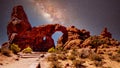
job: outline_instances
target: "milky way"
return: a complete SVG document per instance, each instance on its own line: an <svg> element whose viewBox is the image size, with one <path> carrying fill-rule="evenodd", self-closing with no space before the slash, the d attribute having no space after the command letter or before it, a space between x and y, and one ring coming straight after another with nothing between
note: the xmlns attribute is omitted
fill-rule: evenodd
<svg viewBox="0 0 120 68"><path fill-rule="evenodd" d="M47 19L48 23L53 23L51 24L55 23L64 24L65 23L64 20L65 18L63 14L60 10L61 9L57 9L57 7L53 4L55 3L53 3L49 0L31 0L32 3L34 3L38 13L42 14L46 19Z"/></svg>

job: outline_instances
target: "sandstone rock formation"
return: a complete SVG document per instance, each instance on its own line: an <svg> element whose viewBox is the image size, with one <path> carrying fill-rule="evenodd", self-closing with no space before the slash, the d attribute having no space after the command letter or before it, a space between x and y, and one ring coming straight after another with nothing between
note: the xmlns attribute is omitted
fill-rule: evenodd
<svg viewBox="0 0 120 68"><path fill-rule="evenodd" d="M100 35L101 36L105 37L112 38L112 34L109 32L108 32L107 28L104 28Z"/></svg>
<svg viewBox="0 0 120 68"><path fill-rule="evenodd" d="M21 49L23 49L29 46L35 51L47 51L49 48L54 47L54 41L51 36L57 31L61 31L63 34L63 38L62 42L65 43L68 38L67 37L68 33L67 35L67 31L66 27L62 26L58 24L54 24L44 25L36 27L33 27L33 29L28 21L27 17L24 11L22 6L17 6L13 8L13 11L11 15L11 19L7 27L7 32L9 41L12 45L12 43L18 44Z"/></svg>
<svg viewBox="0 0 120 68"><path fill-rule="evenodd" d="M7 32L10 42L13 40L14 36L28 30L32 30L30 29L32 28L29 22L25 12L24 13L23 7L19 5L20 6L15 6L13 9L11 16L11 19L8 24L7 28ZM11 38L10 39L10 37L11 37Z"/></svg>
<svg viewBox="0 0 120 68"><path fill-rule="evenodd" d="M48 51L48 49L55 46L54 44L54 40L52 39L52 35L57 31L61 31L63 33L62 37L59 38L57 43L57 47L56 48L62 47L64 49L78 48L89 46L92 46L97 47L95 46L96 44L94 43L97 43L101 45L107 44L108 45L120 45L120 42L116 40L113 39L111 33L107 31L107 28L104 29L99 36L90 36L90 32L85 30L86 29L79 30L81 29L76 28L75 26L67 27L67 28L61 25L57 24L53 24L43 25L36 27L31 27L31 26L24 11L22 5L21 7L20 5L15 7L14 6L13 11L11 15L11 19L9 23L8 24L7 29L8 39L10 44L14 43L19 45L18 46L22 49L23 49L29 46L34 50L32 51Z"/></svg>
<svg viewBox="0 0 120 68"><path fill-rule="evenodd" d="M63 37L59 38L58 42L57 47L61 47L61 46L65 49L70 49L76 47L81 47L81 43L87 38L90 37L90 32L85 30L85 29L80 30L75 27L76 26L72 26L67 28L68 35L68 39L66 43L65 44L61 41L64 40Z"/></svg>
<svg viewBox="0 0 120 68"><path fill-rule="evenodd" d="M107 46L105 45L110 46L119 46L120 44L120 42L112 38L112 34L106 30L108 29L106 27L99 36L90 36L90 32L85 30L86 29L80 30L73 26L70 27L67 28L68 35L68 39L66 43L64 45L62 42L63 38L61 38L63 37L59 38L57 46L57 48L63 47L61 48L66 49L70 49L79 48L88 47L95 48L101 46L105 47L104 46L104 45Z"/></svg>

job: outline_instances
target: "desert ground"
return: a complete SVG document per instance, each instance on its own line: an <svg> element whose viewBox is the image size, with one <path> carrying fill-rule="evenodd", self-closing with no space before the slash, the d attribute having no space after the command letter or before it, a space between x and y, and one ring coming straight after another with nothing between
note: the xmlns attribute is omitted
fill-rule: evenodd
<svg viewBox="0 0 120 68"><path fill-rule="evenodd" d="M45 53L41 52L34 52L26 54L27 53L20 53L17 55L12 55L12 57L8 57L1 54L0 55L0 68L119 68L120 66L120 46L115 46L117 47L110 46L112 47L102 48L100 46L96 54L94 51L95 49L86 48L74 49L61 51L51 52L52 53L44 52Z"/></svg>

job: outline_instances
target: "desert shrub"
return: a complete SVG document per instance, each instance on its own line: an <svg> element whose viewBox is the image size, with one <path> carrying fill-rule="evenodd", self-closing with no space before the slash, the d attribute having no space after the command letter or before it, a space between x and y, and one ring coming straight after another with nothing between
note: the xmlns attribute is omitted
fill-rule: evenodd
<svg viewBox="0 0 120 68"><path fill-rule="evenodd" d="M103 57L101 55L97 54L93 53L95 54L91 54L89 57L91 60L96 61L102 61Z"/></svg>
<svg viewBox="0 0 120 68"><path fill-rule="evenodd" d="M58 50L62 51L63 49L63 47L58 46L57 45L56 50Z"/></svg>
<svg viewBox="0 0 120 68"><path fill-rule="evenodd" d="M110 56L110 59L114 61L120 62L120 54L117 54Z"/></svg>
<svg viewBox="0 0 120 68"><path fill-rule="evenodd" d="M69 51L61 48L63 47L58 47L60 48L55 48L55 53L59 54L63 53L67 53Z"/></svg>
<svg viewBox="0 0 120 68"><path fill-rule="evenodd" d="M18 54L16 53L20 52L21 49L17 46L19 45L13 43L13 44L10 45L10 49L14 54Z"/></svg>
<svg viewBox="0 0 120 68"><path fill-rule="evenodd" d="M103 48L108 48L109 47L108 44L103 44Z"/></svg>
<svg viewBox="0 0 120 68"><path fill-rule="evenodd" d="M79 55L79 52L75 49L74 48L71 52L72 55L77 56Z"/></svg>
<svg viewBox="0 0 120 68"><path fill-rule="evenodd" d="M56 61L52 61L51 66L50 64L50 68L62 68L60 62Z"/></svg>
<svg viewBox="0 0 120 68"><path fill-rule="evenodd" d="M22 50L23 53L32 53L33 50L28 46L28 47Z"/></svg>
<svg viewBox="0 0 120 68"><path fill-rule="evenodd" d="M52 54L46 58L48 62L49 61L57 61L58 60L55 54Z"/></svg>
<svg viewBox="0 0 120 68"><path fill-rule="evenodd" d="M94 63L96 67L98 67L103 66L104 62L102 61L95 61Z"/></svg>
<svg viewBox="0 0 120 68"><path fill-rule="evenodd" d="M48 52L51 53L56 51L54 47L53 47L49 49Z"/></svg>
<svg viewBox="0 0 120 68"><path fill-rule="evenodd" d="M71 55L68 56L68 59L71 60L75 60L77 58L75 56L71 54Z"/></svg>
<svg viewBox="0 0 120 68"><path fill-rule="evenodd" d="M84 61L78 60L73 60L73 65L77 68L82 68L83 67L82 63L83 65Z"/></svg>
<svg viewBox="0 0 120 68"><path fill-rule="evenodd" d="M94 49L95 48L100 45L104 43L101 42L103 41L99 39L95 39L91 41L91 45Z"/></svg>
<svg viewBox="0 0 120 68"><path fill-rule="evenodd" d="M89 56L84 53L80 53L79 57L85 59L83 58L87 58Z"/></svg>
<svg viewBox="0 0 120 68"><path fill-rule="evenodd" d="M1 49L1 53L6 56L10 57L12 52L10 52L12 51L7 48L3 47Z"/></svg>
<svg viewBox="0 0 120 68"><path fill-rule="evenodd" d="M56 57L61 60L66 60L67 59L66 55L62 54L60 54Z"/></svg>
<svg viewBox="0 0 120 68"><path fill-rule="evenodd" d="M106 42L98 37L100 36L94 36L90 38L92 39L91 40L90 44L92 48L95 48L95 52L97 52L98 47L101 45L105 43Z"/></svg>
<svg viewBox="0 0 120 68"><path fill-rule="evenodd" d="M90 53L90 51L86 50L82 50L79 55L80 58L85 58L89 57Z"/></svg>

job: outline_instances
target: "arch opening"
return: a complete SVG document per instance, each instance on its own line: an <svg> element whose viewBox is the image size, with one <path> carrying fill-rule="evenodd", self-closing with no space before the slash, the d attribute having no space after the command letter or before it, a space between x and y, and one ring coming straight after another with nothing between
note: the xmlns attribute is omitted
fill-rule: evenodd
<svg viewBox="0 0 120 68"><path fill-rule="evenodd" d="M46 40L46 36L44 36L43 38L44 42Z"/></svg>
<svg viewBox="0 0 120 68"><path fill-rule="evenodd" d="M52 38L54 41L55 47L57 44L58 39L64 34L60 31L56 31L52 36Z"/></svg>

